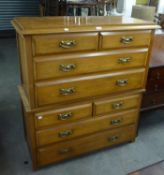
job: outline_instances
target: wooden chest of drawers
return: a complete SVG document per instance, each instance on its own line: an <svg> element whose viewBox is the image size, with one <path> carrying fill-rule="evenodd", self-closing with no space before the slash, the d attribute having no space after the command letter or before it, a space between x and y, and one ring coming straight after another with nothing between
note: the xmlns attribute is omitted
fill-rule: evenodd
<svg viewBox="0 0 164 175"><path fill-rule="evenodd" d="M145 90L148 69L149 55L152 39L154 29L159 27L152 23L130 18L128 19L120 17L50 17L40 18L34 17L32 18L22 17L13 20L12 22L17 32L17 37L21 68L21 75L22 83L19 89L23 105L25 128L28 142L32 157L34 170L48 164L53 163L103 148L126 142L135 140L142 94Z"/></svg>
<svg viewBox="0 0 164 175"><path fill-rule="evenodd" d="M146 87L146 91L147 90L143 97L142 104L142 110L148 110L157 108L162 107L164 106L164 45L162 44L164 41L164 30L162 29L157 29L156 31L155 29L154 40L152 47L152 52L151 52L149 68L148 79Z"/></svg>

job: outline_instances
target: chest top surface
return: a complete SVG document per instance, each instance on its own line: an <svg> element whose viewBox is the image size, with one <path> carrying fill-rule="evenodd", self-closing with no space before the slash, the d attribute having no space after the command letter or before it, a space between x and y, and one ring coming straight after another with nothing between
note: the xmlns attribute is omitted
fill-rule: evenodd
<svg viewBox="0 0 164 175"><path fill-rule="evenodd" d="M151 29L160 28L154 23L149 21L145 21L133 18L129 18L117 16L105 16L77 17L78 16L73 17L66 16L64 17L18 17L13 20L12 23L18 33L25 35L36 34L40 34L66 32L76 32L83 31L81 32L94 31L99 31L126 30L147 29Z"/></svg>

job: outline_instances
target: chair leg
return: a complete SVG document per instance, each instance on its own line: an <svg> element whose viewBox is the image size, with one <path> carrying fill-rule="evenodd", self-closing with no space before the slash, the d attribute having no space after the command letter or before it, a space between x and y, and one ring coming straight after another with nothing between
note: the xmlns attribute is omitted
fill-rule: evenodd
<svg viewBox="0 0 164 175"><path fill-rule="evenodd" d="M76 14L77 16L81 16L82 10L81 8L76 8Z"/></svg>
<svg viewBox="0 0 164 175"><path fill-rule="evenodd" d="M88 11L88 16L91 16L91 8L89 6Z"/></svg>

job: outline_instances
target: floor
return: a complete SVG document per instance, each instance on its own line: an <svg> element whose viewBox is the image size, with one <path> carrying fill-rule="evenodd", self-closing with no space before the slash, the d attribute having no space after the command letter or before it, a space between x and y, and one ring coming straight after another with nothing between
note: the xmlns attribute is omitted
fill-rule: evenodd
<svg viewBox="0 0 164 175"><path fill-rule="evenodd" d="M3 175L71 175L124 175L128 173L141 168L162 160L164 159L164 110L159 110L143 113L139 130L139 134L135 143L125 144L112 149L103 150L93 154L65 162L60 164L49 166L43 169L33 172L31 166L31 162L26 144L23 135L23 131L19 97L17 89L17 85L19 84L19 69L18 58L16 48L16 43L14 39L0 39L0 174Z"/></svg>
<svg viewBox="0 0 164 175"><path fill-rule="evenodd" d="M160 161L160 162L154 164L150 166L148 166L144 168L129 174L127 175L164 175L164 161Z"/></svg>

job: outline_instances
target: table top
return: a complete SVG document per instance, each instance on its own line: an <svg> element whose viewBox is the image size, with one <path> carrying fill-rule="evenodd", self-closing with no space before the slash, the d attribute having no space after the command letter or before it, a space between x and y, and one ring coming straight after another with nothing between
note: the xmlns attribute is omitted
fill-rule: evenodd
<svg viewBox="0 0 164 175"><path fill-rule="evenodd" d="M155 31L154 39L152 47L152 52L150 58L150 66L151 68L155 67L159 67L164 66L164 29L159 29Z"/></svg>
<svg viewBox="0 0 164 175"><path fill-rule="evenodd" d="M13 25L17 31L17 32L25 35L30 34L54 33L65 32L76 32L97 31L95 30L100 31L128 30L147 29L155 29L160 27L156 25L156 24L150 21L146 21L133 18L129 18L120 16L85 16L87 17L81 16L82 17L76 16L72 17L68 16L63 17L59 16L61 17L19 17L15 18L12 22Z"/></svg>

